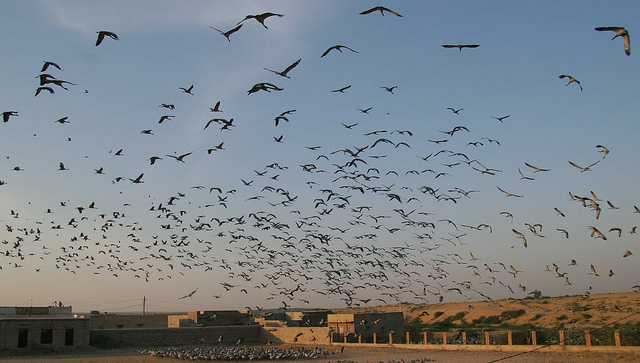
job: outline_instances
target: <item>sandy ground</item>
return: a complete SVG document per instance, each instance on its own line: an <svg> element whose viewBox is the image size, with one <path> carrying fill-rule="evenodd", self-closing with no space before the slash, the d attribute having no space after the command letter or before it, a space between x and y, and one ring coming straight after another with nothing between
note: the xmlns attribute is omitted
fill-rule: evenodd
<svg viewBox="0 0 640 363"><path fill-rule="evenodd" d="M445 352L432 352L385 349L347 348L343 354L338 354L335 358L304 361L288 361L303 363L337 363L343 361L369 362L374 363L396 360L429 359L435 362L474 363L487 362L512 355L507 353ZM187 361L143 356L133 351L116 350L118 351L100 351L80 354L30 357L0 358L0 362L21 363L175 363ZM504 362L535 363L591 363L626 362L640 362L640 355L632 354L577 353L532 353L500 361Z"/></svg>
<svg viewBox="0 0 640 363"><path fill-rule="evenodd" d="M578 329L600 327L614 322L631 324L640 323L640 292L635 292L621 293L595 294L589 297L581 296L545 298L533 300L522 300L510 299L487 302L475 302L411 305L392 305L357 309L361 311L374 311L378 312L399 311L403 312L407 320L418 318L425 324L434 324L457 315L463 317L452 322L459 325L463 320L468 324L479 318L498 317L505 312L523 311L521 315L511 319L502 317L500 322L515 325L531 324L542 327L553 328L562 323L567 327ZM344 312L351 311L347 308Z"/></svg>

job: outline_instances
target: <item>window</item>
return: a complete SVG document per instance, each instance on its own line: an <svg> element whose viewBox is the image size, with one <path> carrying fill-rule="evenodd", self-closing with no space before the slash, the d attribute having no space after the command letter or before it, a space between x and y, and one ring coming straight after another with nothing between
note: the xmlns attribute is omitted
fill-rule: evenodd
<svg viewBox="0 0 640 363"><path fill-rule="evenodd" d="M18 348L23 348L27 347L28 343L28 336L29 330L27 329L19 329L18 336Z"/></svg>
<svg viewBox="0 0 640 363"><path fill-rule="evenodd" d="M53 330L51 329L42 329L41 332L40 343L43 344L52 344L53 342Z"/></svg>
<svg viewBox="0 0 640 363"><path fill-rule="evenodd" d="M74 344L74 329L72 328L65 330L65 346L73 346Z"/></svg>

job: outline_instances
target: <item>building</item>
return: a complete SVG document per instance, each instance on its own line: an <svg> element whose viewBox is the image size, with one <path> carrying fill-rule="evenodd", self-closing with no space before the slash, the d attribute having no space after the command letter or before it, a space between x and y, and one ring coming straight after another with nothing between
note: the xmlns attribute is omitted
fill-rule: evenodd
<svg viewBox="0 0 640 363"><path fill-rule="evenodd" d="M191 327L195 327L195 321L193 320L192 319L190 315L186 314L180 314L178 315L171 315L167 316L167 327L170 328L178 328Z"/></svg>
<svg viewBox="0 0 640 363"><path fill-rule="evenodd" d="M73 315L71 306L53 306L49 307L0 307L0 350L51 351L71 350L77 348L84 348L89 346L89 320L83 316Z"/></svg>
<svg viewBox="0 0 640 363"><path fill-rule="evenodd" d="M384 337L390 333L399 334L403 334L404 330L404 318L402 312L391 312L387 313L365 313L327 314L328 326L332 332L341 335L353 335L366 337L370 337L375 333L380 338Z"/></svg>
<svg viewBox="0 0 640 363"><path fill-rule="evenodd" d="M315 311L309 310L307 311L292 311L286 313L287 317L287 326L294 327L327 327L327 318L330 311L325 310L321 310Z"/></svg>
<svg viewBox="0 0 640 363"><path fill-rule="evenodd" d="M268 328L287 327L287 322L282 320L270 320L264 317L258 317L254 318L255 323L263 327Z"/></svg>
<svg viewBox="0 0 640 363"><path fill-rule="evenodd" d="M313 311L304 311L302 319L301 326L308 327L328 327L328 315L334 312L327 310L315 310Z"/></svg>
<svg viewBox="0 0 640 363"><path fill-rule="evenodd" d="M97 311L92 311L88 317L90 321L90 330L111 329L125 329L148 328L163 328L167 327L167 321L169 314L159 313L135 314L111 313L101 313Z"/></svg>
<svg viewBox="0 0 640 363"><path fill-rule="evenodd" d="M266 312L261 316L254 317L255 322L260 325L266 327L327 327L327 315L332 312L328 310L305 310L301 311L276 311Z"/></svg>
<svg viewBox="0 0 640 363"><path fill-rule="evenodd" d="M247 315L235 310L224 310L222 311L194 311L183 314L175 315L169 315L167 318L167 326L170 328L193 327L231 326L234 325L247 325L251 323Z"/></svg>

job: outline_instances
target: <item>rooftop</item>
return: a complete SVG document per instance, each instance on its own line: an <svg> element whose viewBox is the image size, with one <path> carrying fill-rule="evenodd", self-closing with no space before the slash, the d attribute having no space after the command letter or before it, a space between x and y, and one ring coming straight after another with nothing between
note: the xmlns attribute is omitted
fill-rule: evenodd
<svg viewBox="0 0 640 363"><path fill-rule="evenodd" d="M24 315L0 315L0 321L4 321L27 320L87 320L87 317L83 315L30 315L32 316Z"/></svg>

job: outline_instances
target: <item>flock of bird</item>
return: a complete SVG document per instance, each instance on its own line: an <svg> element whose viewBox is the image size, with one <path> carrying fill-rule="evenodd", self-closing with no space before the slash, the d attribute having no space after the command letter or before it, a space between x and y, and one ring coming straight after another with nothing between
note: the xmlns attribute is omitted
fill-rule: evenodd
<svg viewBox="0 0 640 363"><path fill-rule="evenodd" d="M496 295L523 296L531 290L520 277L520 268L481 251L472 251L472 239L487 239L498 230L510 231L512 248L526 248L539 239L617 239L637 235L637 226L605 226L599 221L604 213L640 213L639 207L611 201L593 191L565 191L574 206L570 211L549 206L558 216L554 226L543 225L508 210L485 210L505 219L501 226L454 219L455 211L480 193L506 197L505 205L516 199L526 199L527 184L553 172L548 168L525 160L517 171L486 164L481 155L484 149L503 147L496 137L478 137L467 124L421 137L414 131L398 128L370 130L362 122L342 123L336 126L353 135L354 145L310 145L295 154L304 161L296 165L270 161L258 170L247 170L236 185L226 186L208 183L187 186L170 195L152 196L135 204L127 203L117 210L104 210L96 202L65 199L43 211L11 209L5 223L0 250L0 270L39 268L39 264L52 260L56 269L73 274L90 274L151 281L173 279L192 271L210 272L215 279L211 286L196 286L175 298L185 301L204 293L217 299L232 290L248 296L257 290L268 291L267 300L286 308L301 304L311 304L316 296L334 297L349 306L403 302L443 302L446 298L493 299L489 289L501 291ZM277 79L246 86L248 100L266 93L285 91L278 80L294 82L303 58L299 57L286 66L263 69ZM35 97L55 97L56 91L67 91L77 85L52 74L63 72L63 65L45 60L37 79ZM450 177L462 170L472 176L486 178L512 173L522 180L519 186L496 185L492 190L478 190L452 185ZM546 271L570 286L577 273L600 277L599 266L583 267L576 259L547 265ZM217 99L209 109L212 117L202 124L203 130L215 129L223 136L243 125L224 113L225 105ZM247 16L227 30L211 27L229 41L252 20L268 31L270 22L287 21L284 14L269 12ZM608 161L611 149L598 144L591 162L569 160L565 166L586 175ZM109 178L115 191L121 183L132 183L144 194L144 171L121 176L96 165L93 174ZM146 168L159 168L170 159L186 166L196 151L175 154L148 155ZM343 55L362 56L360 51L345 44L336 44L315 55L321 58ZM113 31L98 30L95 46L104 48L128 41ZM156 126L172 123L179 105L159 102L149 106L162 111ZM566 219L585 212L592 215L592 225L581 231L568 231ZM363 16L391 15L386 22L404 16L398 11L380 6L362 11ZM627 57L631 52L629 32L623 27L599 27L594 30L612 32L623 39ZM272 118L274 129L293 121L298 110L289 108ZM9 110L2 112L3 123L17 123L26 110ZM156 224L133 220L129 209L143 210ZM480 44L442 44L442 48L474 51ZM401 85L380 85L385 97L396 97ZM185 96L197 95L196 84L186 84L175 90ZM444 107L456 122L463 120L463 107ZM582 90L582 83L572 75L562 74L558 78ZM226 152L224 141L207 148L207 156ZM82 173L61 160L55 173ZM245 213L228 215L229 206L246 203ZM12 176L1 179L2 193L11 193ZM108 151L112 158L126 158L126 148ZM618 254L625 262L634 258L634 251L624 249ZM374 106L357 109L363 118L377 111ZM54 123L71 128L72 117L58 118ZM351 83L329 92L340 95L351 91ZM499 125L517 117L510 115L493 116ZM385 159L398 158L396 169L385 168ZM287 143L284 133L273 137L273 143ZM291 187L292 179L304 178L304 185ZM153 128L144 128L141 135L154 135ZM2 173L20 173L22 165ZM450 272L462 268L463 279ZM602 277L616 275L612 266ZM442 213L430 211L436 204Z"/></svg>
<svg viewBox="0 0 640 363"><path fill-rule="evenodd" d="M336 357L338 353L334 351L329 351L318 347L312 348L287 348L271 346L227 345L223 345L206 346L190 346L166 347L140 350L140 354L156 357L195 361L215 360L232 361L296 360L302 360L323 359Z"/></svg>

